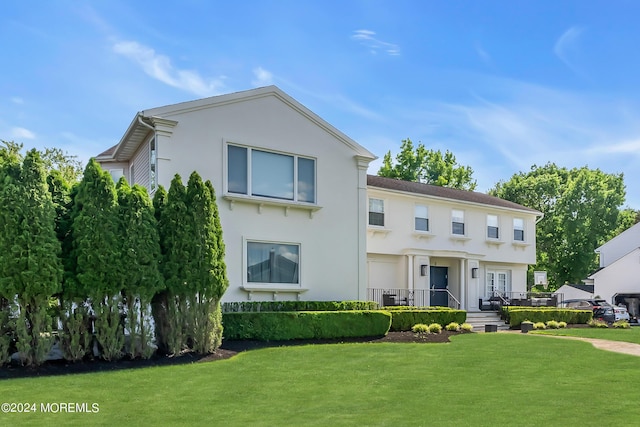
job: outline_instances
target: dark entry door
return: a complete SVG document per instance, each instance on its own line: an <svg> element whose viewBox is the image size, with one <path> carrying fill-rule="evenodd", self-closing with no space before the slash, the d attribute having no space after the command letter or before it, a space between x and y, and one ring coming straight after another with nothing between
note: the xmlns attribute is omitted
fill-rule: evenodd
<svg viewBox="0 0 640 427"><path fill-rule="evenodd" d="M448 287L448 267L438 267L430 266L430 306L441 306L448 307L448 293L445 291Z"/></svg>

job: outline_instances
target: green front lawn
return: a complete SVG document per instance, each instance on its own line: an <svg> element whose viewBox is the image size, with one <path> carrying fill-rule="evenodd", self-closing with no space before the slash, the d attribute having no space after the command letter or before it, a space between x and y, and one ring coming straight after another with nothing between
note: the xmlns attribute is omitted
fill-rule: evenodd
<svg viewBox="0 0 640 427"><path fill-rule="evenodd" d="M630 329L612 328L574 328L552 329L533 331L529 333L567 336L602 339L616 341L621 341L640 344L640 327L635 327L629 328Z"/></svg>
<svg viewBox="0 0 640 427"><path fill-rule="evenodd" d="M223 361L105 373L7 380L0 381L0 400L6 402L83 402L99 404L99 414L0 414L0 425L199 425L232 426L364 425L505 426L628 425L632 416L640 416L636 390L640 380L639 358L597 350L587 343L516 334L469 334L456 337L448 344L337 344L275 348L250 351ZM615 384L617 393L607 389L607 384Z"/></svg>

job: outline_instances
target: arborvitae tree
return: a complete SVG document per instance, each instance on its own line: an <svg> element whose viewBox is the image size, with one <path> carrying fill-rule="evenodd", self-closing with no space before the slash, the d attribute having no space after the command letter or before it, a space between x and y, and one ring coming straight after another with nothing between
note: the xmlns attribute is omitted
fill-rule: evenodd
<svg viewBox="0 0 640 427"><path fill-rule="evenodd" d="M193 286L187 282L187 261L190 254L190 240L192 236L192 231L189 227L189 211L186 204L186 191L180 176L176 174L170 186L166 201L161 210L159 224L159 232L163 254L161 268L167 292L166 305L167 325L166 334L159 340L166 346L169 353L177 354L187 347L189 324L187 297Z"/></svg>
<svg viewBox="0 0 640 427"><path fill-rule="evenodd" d="M155 329L156 344L160 353L164 354L169 353L169 350L167 342L170 329L169 325L168 314L169 293L164 282L164 276L162 275L164 258L166 253L165 244L166 240L164 236L165 224L160 221L162 217L167 198L167 193L163 186L159 186L154 195L153 200L154 213L157 223L160 246L160 263L159 265L162 278L161 288L152 296L152 312L154 321Z"/></svg>
<svg viewBox="0 0 640 427"><path fill-rule="evenodd" d="M211 191L203 182L199 174L193 172L188 180L186 200L190 213L189 218L191 222L189 227L192 231L189 248L189 254L186 260L186 281L190 289L189 305L191 314L191 329L190 334L193 341L193 349L199 353L207 353L215 350L215 341L217 337L212 333L214 328L210 321L217 305L217 291L219 278L217 277L218 251L218 239L213 207Z"/></svg>
<svg viewBox="0 0 640 427"><path fill-rule="evenodd" d="M8 302L16 301L19 315L16 320L17 348L20 352L24 362L28 364L39 364L44 361L52 343L51 333L52 319L48 311L50 299L61 290L62 270L60 259L60 245L55 232L55 209L45 179L45 173L39 153L34 149L27 153L21 168L19 162L19 157L13 154L3 157L2 173L3 179L0 189L0 279L0 291Z"/></svg>
<svg viewBox="0 0 640 427"><path fill-rule="evenodd" d="M130 187L122 177L117 186L121 227L120 234L123 243L121 253L123 270L122 285L126 308L126 325L130 335L130 341L127 351L131 358L140 357L147 358L151 356L153 352L150 305L152 297L162 286L161 276L159 271L160 251L160 246L156 220L154 216L152 204L146 189L138 185Z"/></svg>
<svg viewBox="0 0 640 427"><path fill-rule="evenodd" d="M122 289L121 276L120 255L121 245L120 238L117 234L119 228L118 219L116 189L110 174L102 170L98 163L92 158L86 167L75 198L72 229L73 243L73 257L76 261L74 289L68 289L75 298L81 299L85 296L89 297L95 317L94 330L95 336L102 350L102 357L107 360L120 359L124 340L124 336L121 323L121 298L120 293Z"/></svg>

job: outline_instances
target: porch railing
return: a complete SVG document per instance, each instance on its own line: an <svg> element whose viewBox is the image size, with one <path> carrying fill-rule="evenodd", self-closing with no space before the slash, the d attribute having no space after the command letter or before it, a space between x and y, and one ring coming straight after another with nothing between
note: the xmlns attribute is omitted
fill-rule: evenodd
<svg viewBox="0 0 640 427"><path fill-rule="evenodd" d="M434 300L439 300L438 296L442 295L446 295L447 307L459 309L461 305L459 300L447 289L415 289L411 290L407 289L386 289L368 288L368 300L377 302L381 307L388 306L407 306L422 307L432 305Z"/></svg>
<svg viewBox="0 0 640 427"><path fill-rule="evenodd" d="M564 302L564 296L562 293L540 292L504 292L494 291L488 299L484 299L485 304L489 302L491 309L499 309L502 305L519 306L543 306L556 307Z"/></svg>

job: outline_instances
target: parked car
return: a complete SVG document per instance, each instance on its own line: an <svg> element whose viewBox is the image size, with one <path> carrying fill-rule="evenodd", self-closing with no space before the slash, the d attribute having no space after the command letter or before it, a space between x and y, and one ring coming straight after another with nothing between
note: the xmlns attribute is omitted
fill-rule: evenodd
<svg viewBox="0 0 640 427"><path fill-rule="evenodd" d="M614 306L614 311L615 321L624 320L628 321L630 320L630 316L628 312L627 307L623 305L617 305L619 306Z"/></svg>
<svg viewBox="0 0 640 427"><path fill-rule="evenodd" d="M569 299L562 302L562 307L567 308L593 310L593 319L600 319L610 323L616 321L615 316L614 309L610 304L603 300L587 299Z"/></svg>

